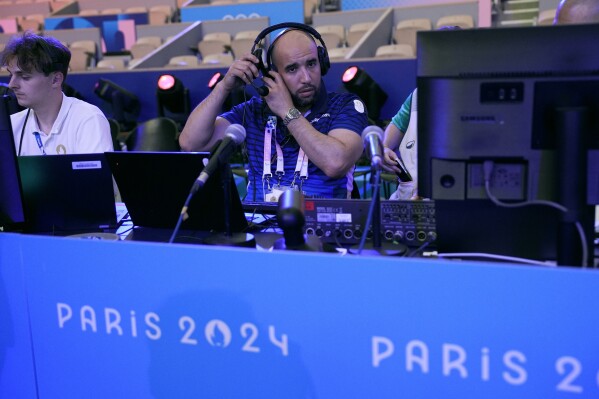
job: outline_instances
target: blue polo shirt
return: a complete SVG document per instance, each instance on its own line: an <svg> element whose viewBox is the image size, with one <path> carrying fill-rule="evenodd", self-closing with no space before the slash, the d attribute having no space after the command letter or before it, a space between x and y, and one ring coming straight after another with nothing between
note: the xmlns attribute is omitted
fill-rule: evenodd
<svg viewBox="0 0 599 399"><path fill-rule="evenodd" d="M248 178L249 182L246 199L252 201L264 201L264 196L262 175L263 170L265 129L268 118L275 116L268 108L265 101L259 97L253 97L246 102L236 106L221 116L231 123L242 124L246 130L246 145L249 162ZM306 118L318 132L325 134L334 129L346 129L359 136L368 123L367 114L364 104L356 95L349 93L327 93L324 84L321 80L321 87L317 95L313 106ZM347 176L337 179L328 177L310 161L308 165L308 178L303 182L302 189L308 197L335 198L348 198L353 182L353 171L349 172ZM277 118L276 133L272 135L271 154L273 176L271 180L271 186L279 180L275 176L276 162L276 152L275 139L280 145L283 152L285 174L282 176L281 187L289 187L293 179L299 151L299 146L283 124L281 119Z"/></svg>

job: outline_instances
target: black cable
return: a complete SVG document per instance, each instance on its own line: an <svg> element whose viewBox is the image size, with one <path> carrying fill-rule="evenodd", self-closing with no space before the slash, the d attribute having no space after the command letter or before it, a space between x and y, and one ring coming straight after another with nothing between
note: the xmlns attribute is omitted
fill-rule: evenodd
<svg viewBox="0 0 599 399"><path fill-rule="evenodd" d="M192 198L196 191L192 188L183 206L176 225L174 230L169 240L169 243L173 243L177 235L181 225L184 220L188 217L187 212L189 204Z"/></svg>
<svg viewBox="0 0 599 399"><path fill-rule="evenodd" d="M374 211L376 200L379 194L380 182L380 176L381 172L377 169L375 172L373 183L374 185L374 190L372 195L372 199L370 204L366 223L364 229L363 234L361 238L357 254L360 255L365 245L366 240L368 233L368 231L372 223L372 218ZM379 232L372 232L375 234L379 234Z"/></svg>
<svg viewBox="0 0 599 399"><path fill-rule="evenodd" d="M25 128L27 124L28 120L31 110L31 108L29 108L26 114L25 120L23 126L21 133L19 145L18 156L22 155L21 154L22 143L24 135Z"/></svg>

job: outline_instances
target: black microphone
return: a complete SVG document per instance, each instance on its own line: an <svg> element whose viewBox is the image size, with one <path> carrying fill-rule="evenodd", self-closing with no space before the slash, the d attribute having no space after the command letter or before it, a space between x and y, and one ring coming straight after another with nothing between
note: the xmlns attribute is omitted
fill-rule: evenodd
<svg viewBox="0 0 599 399"><path fill-rule="evenodd" d="M375 125L372 125L365 128L362 133L362 138L367 154L368 158L371 159L371 166L377 169L381 167L383 160L383 147L382 143L383 139L383 131L380 127Z"/></svg>
<svg viewBox="0 0 599 399"><path fill-rule="evenodd" d="M279 227L283 230L284 237L274 242L274 249L314 251L326 251L319 236L313 235L304 235L305 218L304 214L305 208L304 196L302 192L298 190L288 189L282 193L278 201L278 205L277 218ZM326 252L336 252L336 250L327 247Z"/></svg>
<svg viewBox="0 0 599 399"><path fill-rule="evenodd" d="M241 124L232 124L226 128L226 129L224 138L212 154L208 163L204 168L194 183L192 188L192 192L195 192L200 189L204 185L211 175L217 171L221 165L225 164L236 149L238 145L244 141L246 136L246 130Z"/></svg>
<svg viewBox="0 0 599 399"><path fill-rule="evenodd" d="M277 218L279 226L283 231L285 240L285 246L289 249L295 249L304 246L305 242L304 234L303 230L305 222L304 209L304 197L301 191L289 189L282 193L278 201L278 205Z"/></svg>

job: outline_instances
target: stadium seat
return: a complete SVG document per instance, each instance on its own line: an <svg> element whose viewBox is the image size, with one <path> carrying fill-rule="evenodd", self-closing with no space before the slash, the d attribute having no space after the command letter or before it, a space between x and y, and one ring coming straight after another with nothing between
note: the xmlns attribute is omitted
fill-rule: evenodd
<svg viewBox="0 0 599 399"><path fill-rule="evenodd" d="M124 13L147 13L148 11L147 7L143 6L132 6L134 7L129 7L125 8Z"/></svg>
<svg viewBox="0 0 599 399"><path fill-rule="evenodd" d="M410 45L404 44L392 44L390 45L385 45L378 47L375 53L375 58L415 58L414 49Z"/></svg>
<svg viewBox="0 0 599 399"><path fill-rule="evenodd" d="M468 29L474 27L474 18L470 15L449 15L439 18L436 24L436 28L438 29L445 26L458 26L463 29Z"/></svg>
<svg viewBox="0 0 599 399"><path fill-rule="evenodd" d="M319 1L317 0L304 0L304 19L307 24L311 24L312 22L312 17L315 12L317 12L318 8Z"/></svg>
<svg viewBox="0 0 599 399"><path fill-rule="evenodd" d="M349 47L338 47L336 48L328 49L328 54L330 59L341 59L345 58L345 55L352 49Z"/></svg>
<svg viewBox="0 0 599 399"><path fill-rule="evenodd" d="M100 13L101 12L97 9L82 9L84 10L80 10L78 15L80 16L84 16L99 15Z"/></svg>
<svg viewBox="0 0 599 399"><path fill-rule="evenodd" d="M416 36L418 31L432 30L432 23L430 19L426 18L417 18L415 19L411 19L399 21L396 26L393 35L393 39L396 44L406 44L410 45L414 50L416 47Z"/></svg>
<svg viewBox="0 0 599 399"><path fill-rule="evenodd" d="M66 1L56 0L58 1L50 1L50 8L53 13L61 9L67 5L71 3L72 2Z"/></svg>
<svg viewBox="0 0 599 399"><path fill-rule="evenodd" d="M107 9L100 10L100 14L104 15L113 14L120 14L124 11L120 8L105 8Z"/></svg>
<svg viewBox="0 0 599 399"><path fill-rule="evenodd" d="M217 53L213 54L209 54L202 58L202 64L210 64L228 66L232 64L234 60L231 53Z"/></svg>
<svg viewBox="0 0 599 399"><path fill-rule="evenodd" d="M336 47L340 47L345 45L345 29L343 25L337 24L333 24L331 25L324 25L316 26L313 28L319 32L323 40L326 45L327 49L331 49Z"/></svg>
<svg viewBox="0 0 599 399"><path fill-rule="evenodd" d="M45 18L43 14L33 14L25 16L20 20L19 25L21 31L25 31L30 30L36 32L43 30L44 26L44 18Z"/></svg>
<svg viewBox="0 0 599 399"><path fill-rule="evenodd" d="M136 43L143 44L150 44L156 46L154 47L159 47L162 45L163 41L161 37L159 36L143 36L137 38Z"/></svg>
<svg viewBox="0 0 599 399"><path fill-rule="evenodd" d="M119 70L126 69L125 62L123 59L117 58L107 58L109 59L104 58L106 59L101 59L97 64L95 69L108 70Z"/></svg>
<svg viewBox="0 0 599 399"><path fill-rule="evenodd" d="M92 40L81 40L72 42L69 46L71 53L71 60L69 66L70 70L75 71L82 71L86 70L90 67L95 66L96 56L96 43Z"/></svg>
<svg viewBox="0 0 599 399"><path fill-rule="evenodd" d="M231 35L227 32L215 32L213 33L209 33L204 35L201 41L199 41L197 46L198 50L202 56L212 54L221 53L227 50L225 46L231 46Z"/></svg>
<svg viewBox="0 0 599 399"><path fill-rule="evenodd" d="M131 55L133 59L138 59L142 58L153 51L158 48L157 46L151 43L139 43L137 42L132 45L130 49Z"/></svg>
<svg viewBox="0 0 599 399"><path fill-rule="evenodd" d="M231 47L235 58L238 58L244 54L250 52L256 38L261 31L252 30L250 31L241 31L236 34L231 42Z"/></svg>
<svg viewBox="0 0 599 399"><path fill-rule="evenodd" d="M357 23L350 26L347 33L346 38L347 46L351 47L355 45L362 37L374 24L374 22L360 22L362 23Z"/></svg>
<svg viewBox="0 0 599 399"><path fill-rule="evenodd" d="M171 20L173 13L171 6L167 5L157 5L149 8L149 25L163 25L167 23Z"/></svg>
<svg viewBox="0 0 599 399"><path fill-rule="evenodd" d="M97 46L95 41L91 40L77 40L70 43L69 48L73 49L74 48L80 48L84 50L88 53L93 57L95 58L97 54Z"/></svg>
<svg viewBox="0 0 599 399"><path fill-rule="evenodd" d="M170 58L169 62L168 62L167 66L172 67L195 67L199 65L199 61L197 57L192 55L185 55L181 56L177 56Z"/></svg>

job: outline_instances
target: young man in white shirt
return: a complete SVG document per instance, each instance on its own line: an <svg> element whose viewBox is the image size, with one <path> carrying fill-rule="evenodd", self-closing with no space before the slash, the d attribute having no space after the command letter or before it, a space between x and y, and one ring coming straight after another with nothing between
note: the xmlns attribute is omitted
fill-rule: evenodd
<svg viewBox="0 0 599 399"><path fill-rule="evenodd" d="M113 146L109 123L100 109L93 105L72 97L65 96L62 91L62 85L66 78L71 55L67 47L52 37L42 37L27 31L21 36L15 36L7 44L0 57L0 65L5 66L10 75L9 87L14 93L19 104L26 109L11 116L15 144L18 155L47 155L85 153L94 153L113 151Z"/></svg>

